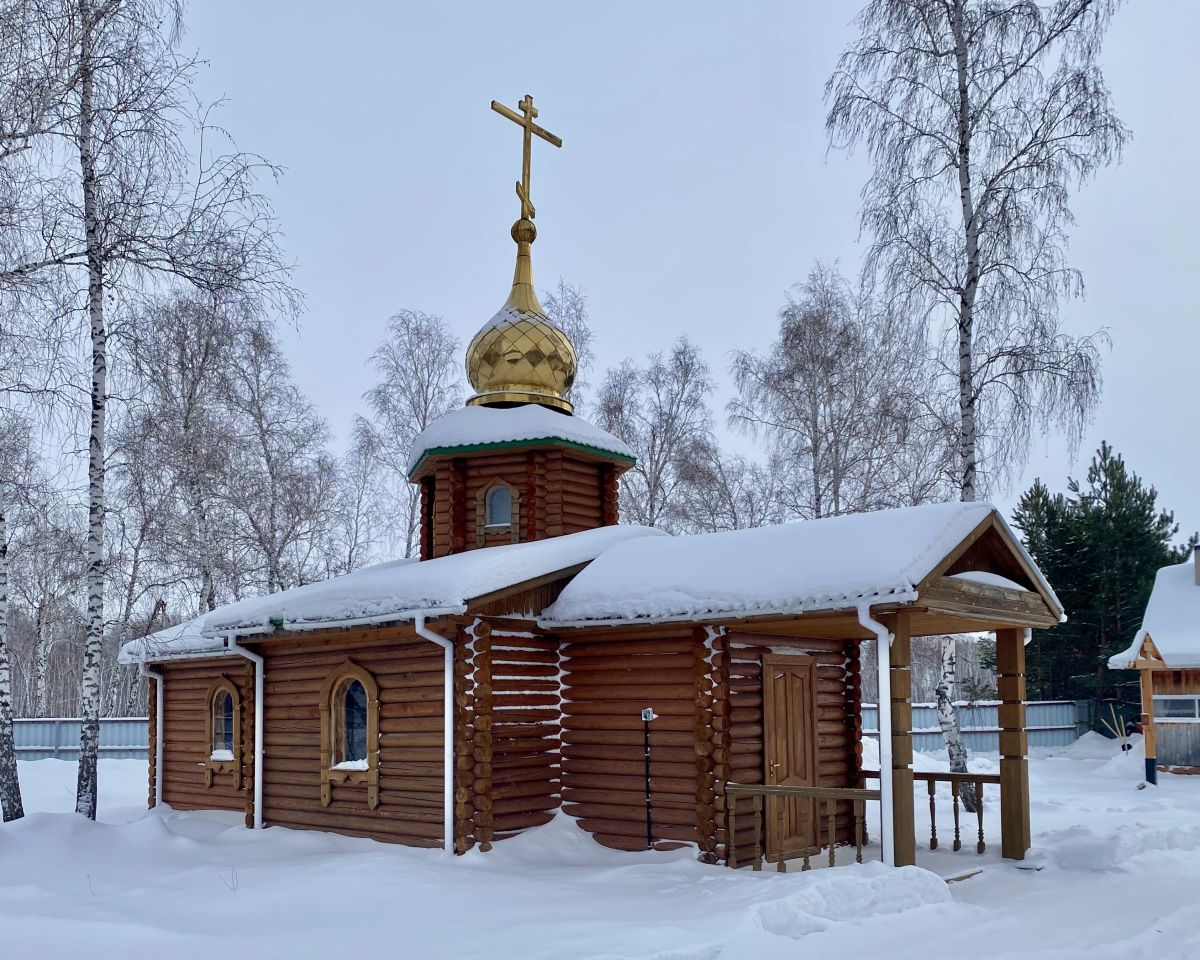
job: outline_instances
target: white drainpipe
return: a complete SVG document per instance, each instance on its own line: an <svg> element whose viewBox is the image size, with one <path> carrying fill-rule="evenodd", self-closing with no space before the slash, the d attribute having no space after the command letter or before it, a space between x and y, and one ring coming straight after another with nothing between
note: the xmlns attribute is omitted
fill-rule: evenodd
<svg viewBox="0 0 1200 960"><path fill-rule="evenodd" d="M883 861L890 866L895 866L892 749L892 733L890 667L890 648L894 635L870 615L869 606L864 603L857 607L858 620L861 626L873 633L877 639L878 705L879 750L880 762L881 842Z"/></svg>
<svg viewBox="0 0 1200 960"><path fill-rule="evenodd" d="M254 829L262 829L263 823L262 799L263 793L263 764L264 708L264 683L265 665L263 656L238 645L233 634L227 637L228 650L251 661L255 667L254 719L254 772L253 823Z"/></svg>
<svg viewBox="0 0 1200 960"><path fill-rule="evenodd" d="M444 790L444 849L450 853L454 852L454 737L453 642L428 629L426 625L426 613L417 613L414 622L415 631L418 635L440 646L444 652L444 764L443 768Z"/></svg>
<svg viewBox="0 0 1200 960"><path fill-rule="evenodd" d="M164 729L164 674L159 670L150 670L143 659L140 663L140 672L143 677L154 679L156 686L156 705L155 722L156 738L154 764L155 768L155 806L160 807L163 802Z"/></svg>

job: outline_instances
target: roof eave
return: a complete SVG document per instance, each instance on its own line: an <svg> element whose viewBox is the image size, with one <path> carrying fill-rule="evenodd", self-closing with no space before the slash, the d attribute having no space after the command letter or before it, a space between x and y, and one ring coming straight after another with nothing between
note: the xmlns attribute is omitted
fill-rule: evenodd
<svg viewBox="0 0 1200 960"><path fill-rule="evenodd" d="M603 459L612 461L626 469L634 465L636 458L610 450L557 437L547 436L528 439L437 447L430 448L422 452L420 457L407 473L410 480L416 479L425 464L431 457L456 456L535 446L545 446L550 445L563 447Z"/></svg>

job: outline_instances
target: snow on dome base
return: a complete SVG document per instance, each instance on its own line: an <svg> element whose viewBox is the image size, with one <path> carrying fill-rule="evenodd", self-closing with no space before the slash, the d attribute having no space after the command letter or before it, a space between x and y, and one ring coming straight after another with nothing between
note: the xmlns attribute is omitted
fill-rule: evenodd
<svg viewBox="0 0 1200 960"><path fill-rule="evenodd" d="M417 436L411 449L408 470L410 476L417 468L429 453L487 447L498 444L545 441L559 441L629 460L634 460L633 451L620 439L582 419L551 410L538 405L531 404L510 408L471 406L450 413L438 419Z"/></svg>

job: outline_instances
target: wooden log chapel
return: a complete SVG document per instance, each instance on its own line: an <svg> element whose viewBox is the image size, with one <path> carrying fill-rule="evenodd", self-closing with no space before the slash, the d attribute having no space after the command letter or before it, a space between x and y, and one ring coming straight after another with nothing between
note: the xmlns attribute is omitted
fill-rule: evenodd
<svg viewBox="0 0 1200 960"><path fill-rule="evenodd" d="M121 658L141 666L151 686L150 805L244 812L246 826L317 829L451 851L483 850L563 813L604 846L628 850L691 844L702 861L733 865L860 853L867 836L866 803L879 799L882 857L894 865L913 864L917 846L912 758L910 655L912 637L987 630L996 635L1002 753L999 777L964 777L999 783L1003 856L1021 859L1030 844L1024 665L1026 631L1061 621L1059 601L998 512L989 504L939 504L723 533L678 537L619 522L618 479L635 461L623 441L574 416L568 396L577 365L571 341L546 317L533 286L530 250L536 236L528 182L530 134L562 144L536 124L532 100L525 97L518 112L492 105L526 130L516 268L509 300L469 343L466 366L475 395L416 438L409 468L421 498L420 560L380 564L335 579L221 607L187 624L127 643ZM860 661L866 640L879 657L881 770L863 769Z"/></svg>

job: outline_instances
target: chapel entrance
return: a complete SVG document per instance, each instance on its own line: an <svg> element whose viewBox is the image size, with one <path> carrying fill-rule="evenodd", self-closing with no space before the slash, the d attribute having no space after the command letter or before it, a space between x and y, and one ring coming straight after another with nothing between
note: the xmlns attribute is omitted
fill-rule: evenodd
<svg viewBox="0 0 1200 960"><path fill-rule="evenodd" d="M763 657L764 756L765 784L770 785L813 787L817 785L816 705L816 660L808 655L769 655ZM766 852L769 860L778 860L801 856L817 847L812 799L803 797L783 797L768 805L775 814L766 817Z"/></svg>

